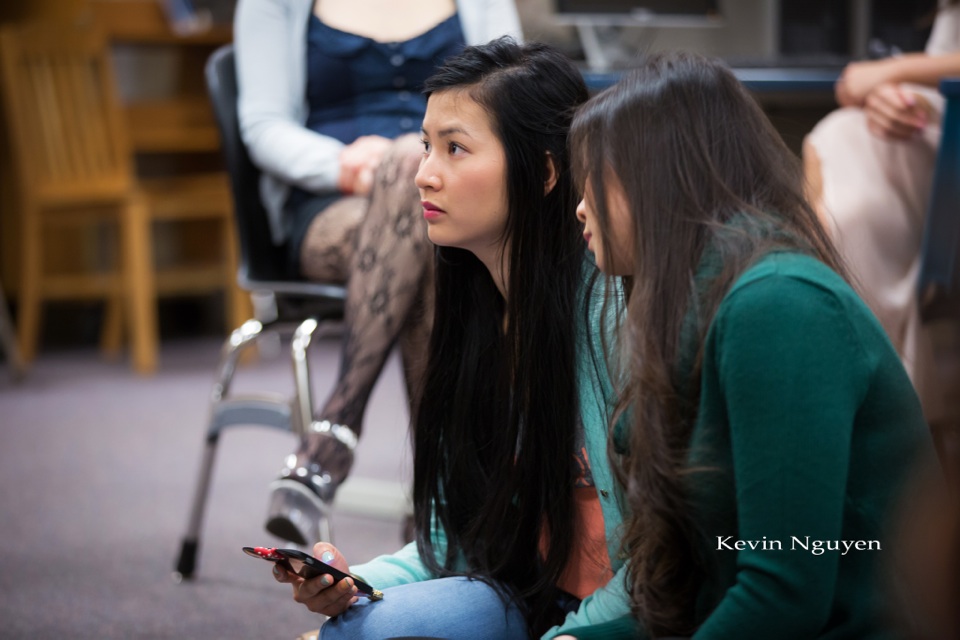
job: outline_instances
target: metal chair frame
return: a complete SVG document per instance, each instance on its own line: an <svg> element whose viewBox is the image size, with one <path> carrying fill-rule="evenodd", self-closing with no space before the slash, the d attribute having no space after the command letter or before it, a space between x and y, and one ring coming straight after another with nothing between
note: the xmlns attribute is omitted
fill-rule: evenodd
<svg viewBox="0 0 960 640"><path fill-rule="evenodd" d="M282 275L284 248L274 246L270 239L267 217L258 193L260 171L252 163L240 137L237 115L237 89L232 45L225 45L212 54L205 68L207 86L214 109L231 184L240 250L239 285L253 296L256 317L233 331L222 348L217 377L211 395L211 405L203 455L188 522L174 574L176 581L192 578L196 570L200 536L219 438L224 431L234 426L257 425L291 432L303 438L313 419L313 398L308 353L312 339L341 329L346 292L344 286L288 279ZM289 338L294 382L293 395L289 397L278 394L230 394L230 388L241 354L268 334L279 335L281 339ZM321 535L328 540L332 538L329 521L320 522Z"/></svg>

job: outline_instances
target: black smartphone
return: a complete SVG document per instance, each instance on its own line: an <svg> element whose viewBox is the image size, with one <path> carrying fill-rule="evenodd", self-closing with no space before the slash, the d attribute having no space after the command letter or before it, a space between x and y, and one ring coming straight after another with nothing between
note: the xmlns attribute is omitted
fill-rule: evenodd
<svg viewBox="0 0 960 640"><path fill-rule="evenodd" d="M351 574L342 571L304 552L293 549L281 549L262 547L243 547L243 551L248 555L266 560L281 565L286 569L306 579L311 579L326 574L333 578L334 584L347 577L351 578L358 590L358 595L367 597L374 601L383 599L383 593Z"/></svg>

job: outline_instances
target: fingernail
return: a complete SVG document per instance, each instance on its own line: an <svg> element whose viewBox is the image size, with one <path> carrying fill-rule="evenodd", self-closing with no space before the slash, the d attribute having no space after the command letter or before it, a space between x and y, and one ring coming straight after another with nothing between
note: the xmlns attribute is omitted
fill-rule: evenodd
<svg viewBox="0 0 960 640"><path fill-rule="evenodd" d="M325 587L330 585L332 581L329 575L323 575L320 580L321 585L325 586Z"/></svg>
<svg viewBox="0 0 960 640"><path fill-rule="evenodd" d="M321 556L321 558L320 558L323 562L328 563L332 562L334 558L335 557L333 553L329 551L325 551Z"/></svg>
<svg viewBox="0 0 960 640"><path fill-rule="evenodd" d="M272 571L275 577L280 578L282 574L281 573L280 567L275 565Z"/></svg>

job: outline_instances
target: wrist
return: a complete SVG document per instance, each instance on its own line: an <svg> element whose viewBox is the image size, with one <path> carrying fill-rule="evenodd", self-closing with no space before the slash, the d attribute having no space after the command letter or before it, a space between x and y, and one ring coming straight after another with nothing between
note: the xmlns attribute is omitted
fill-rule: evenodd
<svg viewBox="0 0 960 640"><path fill-rule="evenodd" d="M353 192L353 188L355 180L353 172L347 171L341 166L336 183L337 190L344 195L351 195Z"/></svg>
<svg viewBox="0 0 960 640"><path fill-rule="evenodd" d="M920 57L926 57L921 54L909 53L886 59L885 64L884 73L886 81L899 84L902 83L915 81L913 72L916 66L916 60Z"/></svg>

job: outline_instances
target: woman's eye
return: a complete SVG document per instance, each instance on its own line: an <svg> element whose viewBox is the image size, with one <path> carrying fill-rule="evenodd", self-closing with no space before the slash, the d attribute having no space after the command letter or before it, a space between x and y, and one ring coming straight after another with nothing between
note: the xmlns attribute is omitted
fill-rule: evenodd
<svg viewBox="0 0 960 640"><path fill-rule="evenodd" d="M456 155L459 153L464 151L463 147L461 147L458 143L452 142L449 145L448 150L451 155Z"/></svg>
<svg viewBox="0 0 960 640"><path fill-rule="evenodd" d="M431 149L431 147L430 142L424 139L419 140L423 146L424 153L429 153Z"/></svg>

